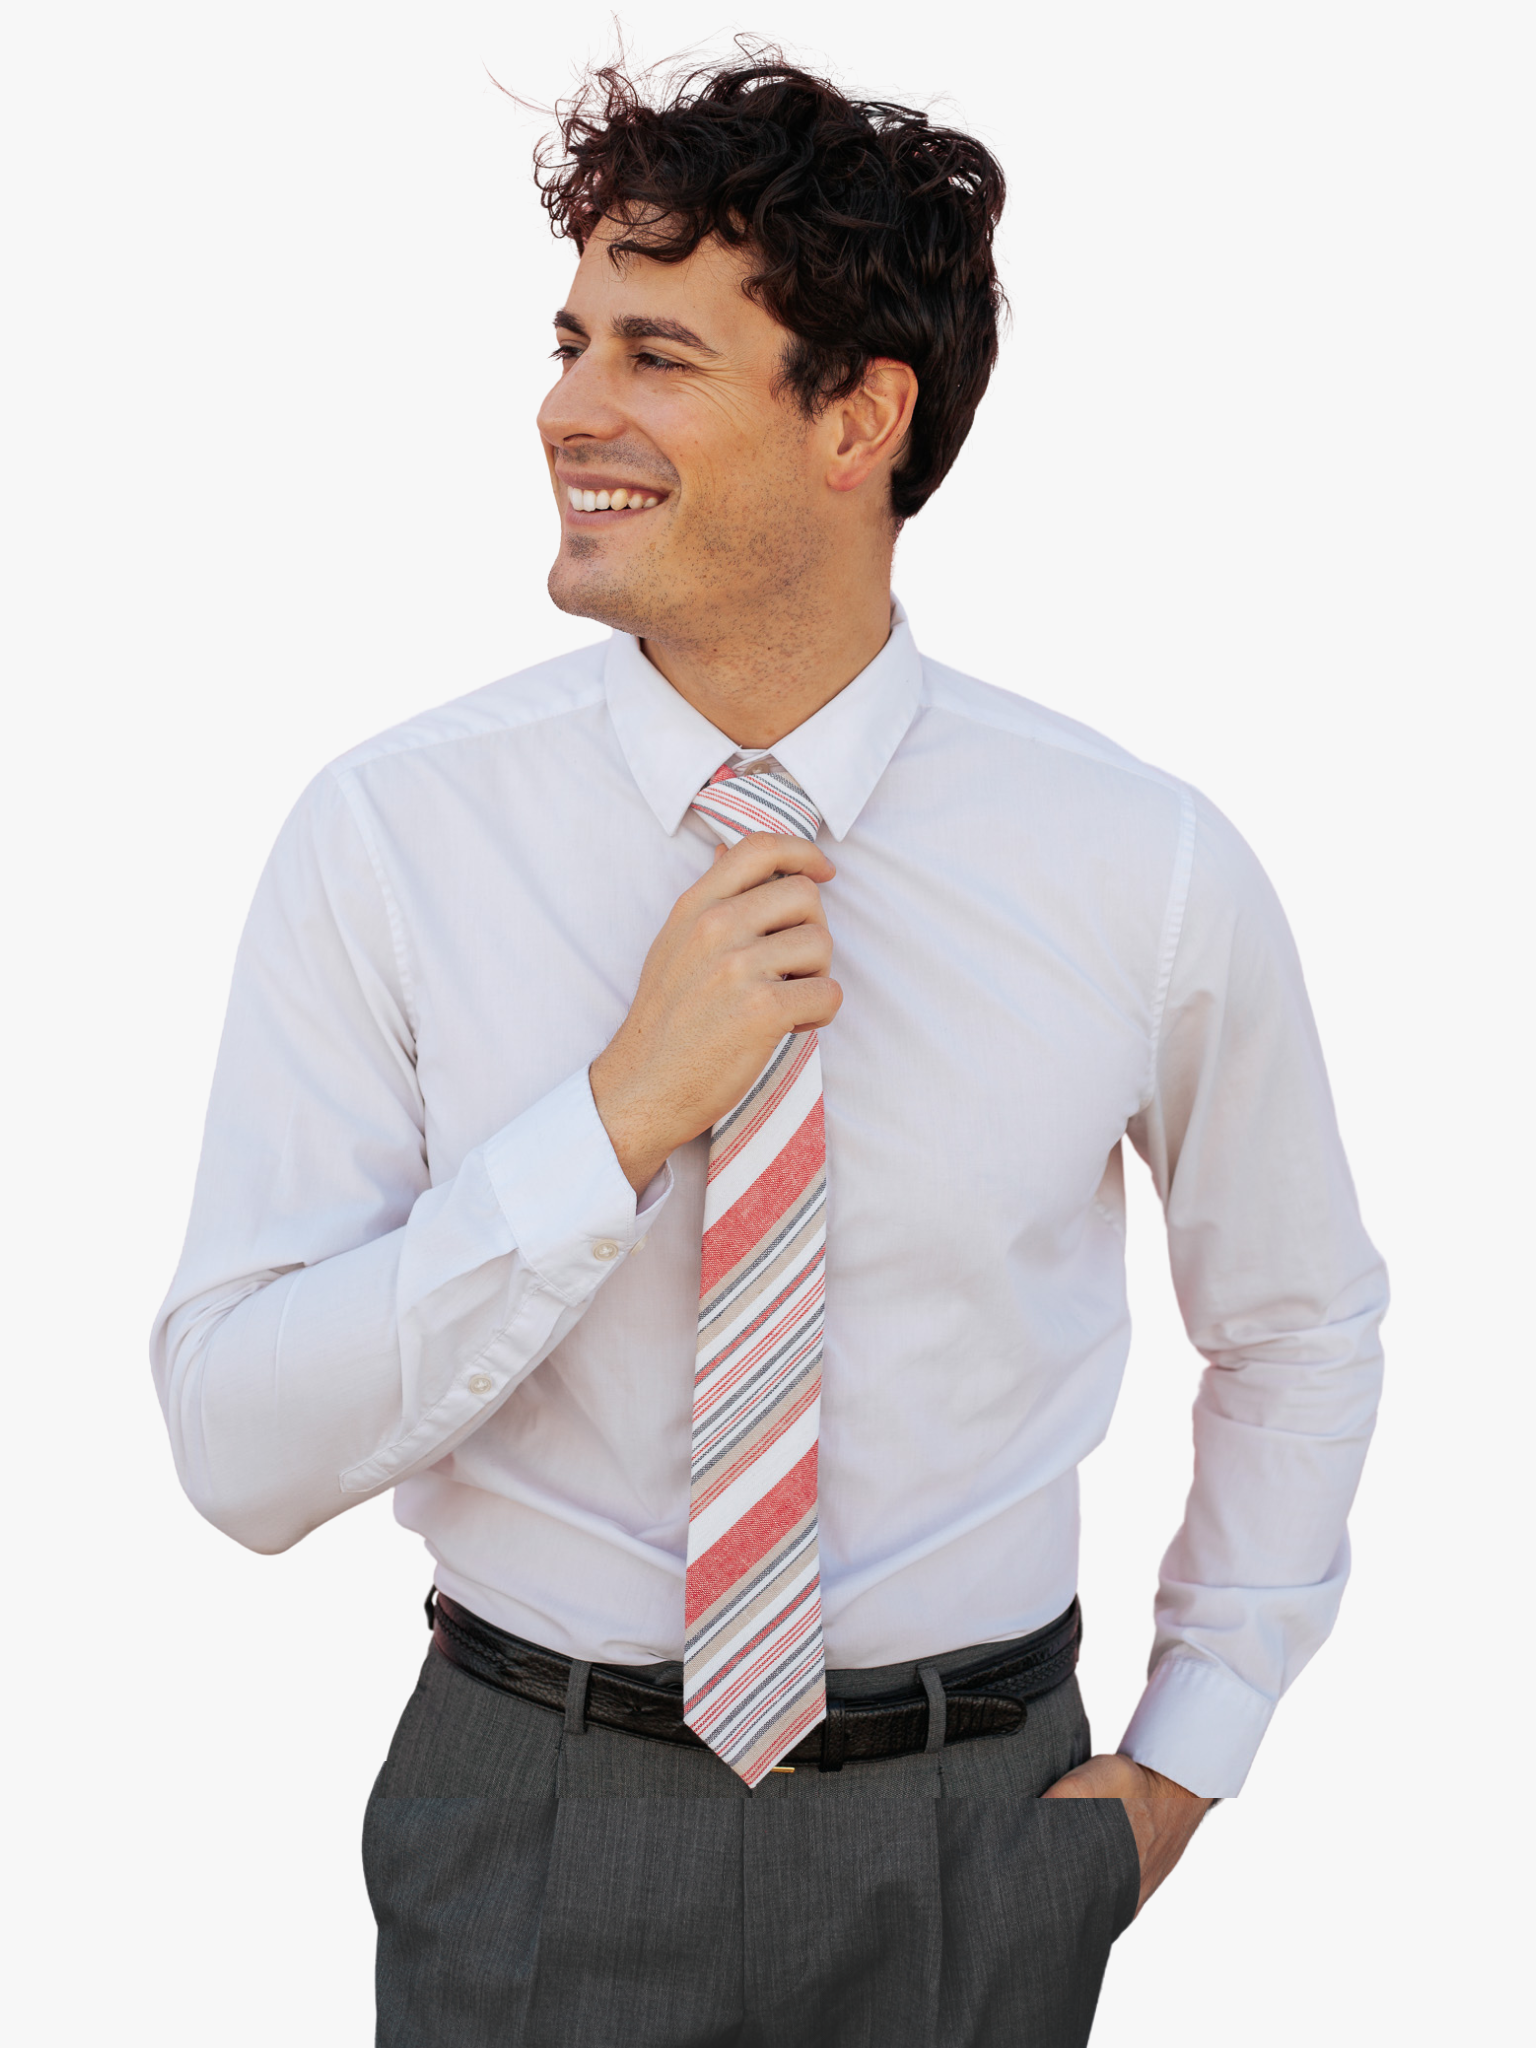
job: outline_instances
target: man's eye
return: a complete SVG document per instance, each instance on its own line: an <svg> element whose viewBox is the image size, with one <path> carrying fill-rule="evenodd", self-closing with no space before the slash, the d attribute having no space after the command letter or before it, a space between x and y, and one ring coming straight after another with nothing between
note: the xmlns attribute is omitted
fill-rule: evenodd
<svg viewBox="0 0 1536 2048"><path fill-rule="evenodd" d="M634 358L635 362L646 367L666 371L681 370L687 366L681 362L648 352L638 352Z"/></svg>
<svg viewBox="0 0 1536 2048"><path fill-rule="evenodd" d="M551 359L562 362L569 362L576 359L581 351L573 344L560 344L553 350Z"/></svg>

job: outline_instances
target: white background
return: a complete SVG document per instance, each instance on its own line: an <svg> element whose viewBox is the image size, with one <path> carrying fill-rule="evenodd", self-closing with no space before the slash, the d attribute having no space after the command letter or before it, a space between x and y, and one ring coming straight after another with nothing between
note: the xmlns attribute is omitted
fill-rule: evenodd
<svg viewBox="0 0 1536 2048"><path fill-rule="evenodd" d="M372 1939L355 1847L362 1804L424 1647L425 1556L375 1502L276 1560L248 1556L198 1521L177 1491L144 1360L144 1334L177 1256L234 942L263 857L287 806L327 757L412 711L595 636L544 598L555 529L531 424L570 251L550 241L526 171L536 123L487 82L547 101L612 34L598 0L548 10L417 0L264 0L262 5L53 0L13 12L0 78L6 230L7 921L6 1560L9 2020L30 2043L367 2043ZM951 479L900 544L897 585L930 652L1074 715L1203 786L1257 846L1296 923L1368 1221L1395 1273L1389 1401L1355 1519L1357 1572L1336 1637L1284 1705L1242 1800L1217 1810L1182 1869L1116 1951L1094 2044L1514 2042L1530 2016L1515 1974L1527 1864L1530 1454L1527 1157L1532 480L1532 14L1524 5L983 0L964 7L784 0L754 18L634 0L626 24L651 58L738 26L773 33L866 92L942 104L999 152L1013 191L1000 245L1015 324L976 431ZM1138 1341L1114 1434L1085 1471L1085 1688L1102 1743L1113 1744L1139 1688L1155 1563L1179 1516L1195 1366L1171 1309L1154 1206L1136 1167L1132 1219Z"/></svg>

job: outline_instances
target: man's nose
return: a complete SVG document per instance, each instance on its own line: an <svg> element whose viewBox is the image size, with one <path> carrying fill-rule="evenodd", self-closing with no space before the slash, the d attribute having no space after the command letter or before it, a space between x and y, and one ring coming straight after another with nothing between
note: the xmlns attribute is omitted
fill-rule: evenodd
<svg viewBox="0 0 1536 2048"><path fill-rule="evenodd" d="M611 378L603 366L593 361L589 350L567 368L542 402L536 419L542 440L553 446L581 439L611 440L619 438L630 424L613 391Z"/></svg>

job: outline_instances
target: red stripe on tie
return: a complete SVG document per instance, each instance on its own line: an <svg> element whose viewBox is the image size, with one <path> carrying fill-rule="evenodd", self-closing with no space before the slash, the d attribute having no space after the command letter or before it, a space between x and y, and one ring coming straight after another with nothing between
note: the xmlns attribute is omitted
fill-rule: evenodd
<svg viewBox="0 0 1536 2048"><path fill-rule="evenodd" d="M799 1043L788 1065L765 1100L760 1102L745 1125L722 1143L712 1139L707 1178L711 1183L757 1135L792 1089L810 1058L817 1049L817 1033L812 1030L798 1035Z"/></svg>
<svg viewBox="0 0 1536 2048"><path fill-rule="evenodd" d="M817 1505L817 1447L814 1443L800 1461L707 1551L687 1565L685 1626L691 1627L700 1615L756 1566L789 1530Z"/></svg>
<svg viewBox="0 0 1536 2048"><path fill-rule="evenodd" d="M718 1498L746 1471L803 1415L812 1403L820 1398L821 1384L819 1374L796 1402L779 1417L771 1431L754 1443L750 1451L728 1468L724 1474L690 1502L690 1520L695 1519ZM816 1336L808 1348L815 1349L821 1340ZM807 1353L803 1350L794 1363L798 1364Z"/></svg>
<svg viewBox="0 0 1536 2048"><path fill-rule="evenodd" d="M819 1095L797 1131L732 1206L703 1236L700 1296L707 1295L721 1278L764 1241L775 1222L783 1218L825 1160L824 1102Z"/></svg>
<svg viewBox="0 0 1536 2048"><path fill-rule="evenodd" d="M788 1604L760 1625L751 1640L741 1645L691 1696L687 1711L696 1733L704 1733L703 1722L715 1728L746 1689L776 1669L820 1623L819 1572L798 1590ZM782 1644L776 1644L766 1664L756 1655L770 1638L787 1627L791 1631ZM719 1699L710 1697L721 1687L726 1689Z"/></svg>

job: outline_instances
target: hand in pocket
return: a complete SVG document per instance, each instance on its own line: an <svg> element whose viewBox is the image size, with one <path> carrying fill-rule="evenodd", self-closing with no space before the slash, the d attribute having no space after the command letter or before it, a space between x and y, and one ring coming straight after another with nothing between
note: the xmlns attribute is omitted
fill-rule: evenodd
<svg viewBox="0 0 1536 2048"><path fill-rule="evenodd" d="M1191 1793L1171 1779L1122 1755L1096 1755L1064 1776L1042 1795L1045 1799L1121 1799L1135 1838L1142 1871L1137 1913L1175 1867L1213 1800Z"/></svg>

